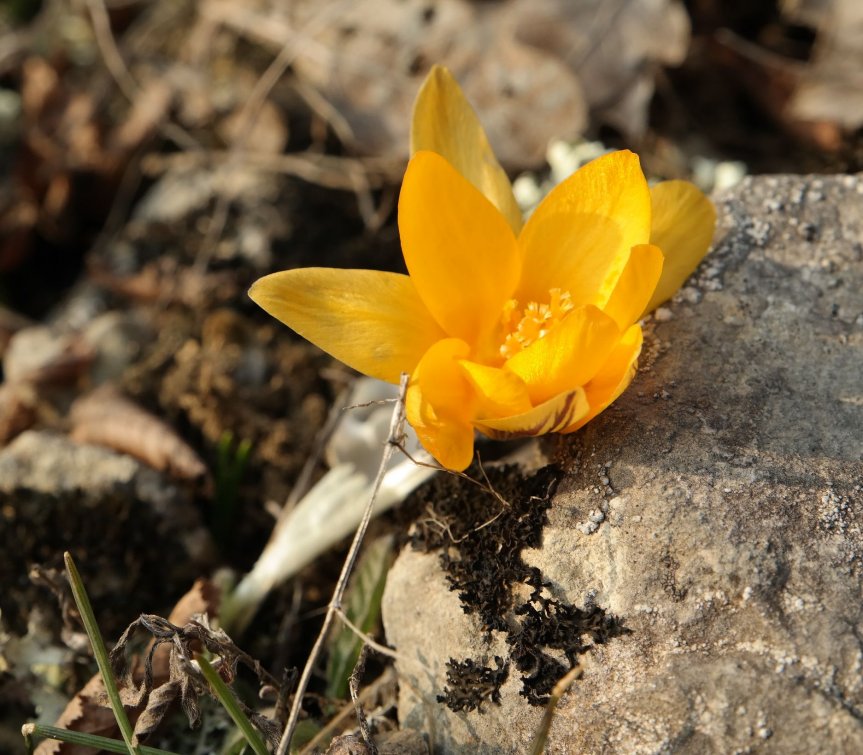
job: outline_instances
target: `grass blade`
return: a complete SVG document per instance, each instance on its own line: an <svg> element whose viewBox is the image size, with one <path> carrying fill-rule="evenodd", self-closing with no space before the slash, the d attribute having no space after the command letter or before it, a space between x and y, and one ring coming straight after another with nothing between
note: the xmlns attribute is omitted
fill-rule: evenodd
<svg viewBox="0 0 863 755"><path fill-rule="evenodd" d="M109 702L120 730L128 752L137 755L141 755L141 750L137 739L122 703L117 685L112 672L107 650L97 624L93 610L79 573L70 553L65 551L64 559L68 577L76 604L92 647L97 664L105 686Z"/></svg>
<svg viewBox="0 0 863 755"><path fill-rule="evenodd" d="M128 748L125 742L98 735L66 729L59 727L32 723L22 726L22 734L26 741L35 736L57 740L109 752L124 754L128 752ZM172 752L142 745L138 748L142 755L178 755Z"/></svg>
<svg viewBox="0 0 863 755"><path fill-rule="evenodd" d="M540 755L544 752L547 739L558 703L573 682L583 674L581 666L575 666L555 684L550 696L538 730L531 746L530 755Z"/></svg>
<svg viewBox="0 0 863 755"><path fill-rule="evenodd" d="M211 687L214 694L242 733L249 745L257 755L269 755L268 749L260 735L239 705L233 693L208 661L199 654L196 659L205 678Z"/></svg>

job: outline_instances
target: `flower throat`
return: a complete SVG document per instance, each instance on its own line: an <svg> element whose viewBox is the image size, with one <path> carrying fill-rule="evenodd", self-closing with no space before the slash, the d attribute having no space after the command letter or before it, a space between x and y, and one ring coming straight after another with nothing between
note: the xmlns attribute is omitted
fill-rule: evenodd
<svg viewBox="0 0 863 755"><path fill-rule="evenodd" d="M556 325L561 322L574 307L570 293L553 287L549 292L549 303L529 302L522 310L517 300L509 299L504 306L501 317L502 343L499 350L502 357L508 359L542 338Z"/></svg>

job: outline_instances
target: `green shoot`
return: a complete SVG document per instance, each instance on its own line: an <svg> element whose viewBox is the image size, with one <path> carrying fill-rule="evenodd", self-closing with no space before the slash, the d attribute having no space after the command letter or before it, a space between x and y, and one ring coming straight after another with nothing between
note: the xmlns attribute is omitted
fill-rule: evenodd
<svg viewBox="0 0 863 755"><path fill-rule="evenodd" d="M209 684L214 694L237 726L256 755L269 755L267 748L262 738L238 703L233 693L208 661L200 654L196 658L203 675Z"/></svg>
<svg viewBox="0 0 863 755"><path fill-rule="evenodd" d="M345 610L348 619L365 634L371 633L378 620L387 574L392 561L392 537L378 539L368 547L359 562L348 589ZM336 699L346 699L348 691L348 681L362 648L363 640L347 627L343 627L333 635L327 669L327 696Z"/></svg>
<svg viewBox="0 0 863 755"><path fill-rule="evenodd" d="M66 729L58 727L32 723L27 723L22 728L22 733L29 753L33 748L32 737L34 736L53 739L74 744L114 753L126 754L129 750L125 742L98 735ZM141 745L139 749L142 755L176 755L176 753L156 748Z"/></svg>
<svg viewBox="0 0 863 755"><path fill-rule="evenodd" d="M142 755L138 741L122 703L117 685L112 672L107 649L98 627L92 607L79 573L70 553L65 551L64 558L68 577L76 604L94 653L95 658L107 692L109 702L120 730L128 752L137 755Z"/></svg>
<svg viewBox="0 0 863 755"><path fill-rule="evenodd" d="M211 529L216 540L222 547L227 546L234 524L239 496L239 487L248 463L252 445L250 439L244 439L234 446L234 434L226 430L220 437L218 444L215 474L215 490L211 524Z"/></svg>

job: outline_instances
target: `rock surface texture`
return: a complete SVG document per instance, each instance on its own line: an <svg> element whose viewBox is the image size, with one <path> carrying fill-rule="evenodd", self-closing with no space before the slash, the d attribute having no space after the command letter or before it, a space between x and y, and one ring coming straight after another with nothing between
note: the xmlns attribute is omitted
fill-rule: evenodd
<svg viewBox="0 0 863 755"><path fill-rule="evenodd" d="M652 318L639 375L618 403L576 435L547 440L542 450L564 470L548 509L540 547L524 548L521 559L541 573L542 595L569 606L603 609L626 629L577 655L583 674L560 700L547 743L551 753L863 753L863 284L863 177L754 177L716 200L720 218L714 248L686 288ZM467 659L494 670L496 655L506 662L525 623L524 605L532 604L546 622L555 616L528 587L516 586L506 631L490 630L449 588L440 553L405 549L391 572L383 602L387 641L399 651L401 724L428 732L437 753L519 753L528 751L544 711L521 694L532 671L512 665L498 692L477 710L454 712L436 700L447 685L447 661ZM546 650L566 670L571 665L559 650Z"/></svg>
<svg viewBox="0 0 863 755"><path fill-rule="evenodd" d="M63 569L63 551L70 550L77 561L106 636L117 636L139 613L156 609L175 597L165 595L165 584L190 585L206 566L212 545L189 492L132 458L97 446L79 445L63 435L31 430L22 434L0 452L0 585L0 611L6 628L22 634L32 607L43 604L45 616L59 616L56 599L45 589L32 583L27 574L32 565ZM118 601L117 595L131 595L139 603Z"/></svg>

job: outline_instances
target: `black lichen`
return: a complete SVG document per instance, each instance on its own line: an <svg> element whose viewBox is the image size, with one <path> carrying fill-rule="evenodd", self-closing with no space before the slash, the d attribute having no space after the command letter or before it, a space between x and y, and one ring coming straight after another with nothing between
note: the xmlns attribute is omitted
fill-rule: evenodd
<svg viewBox="0 0 863 755"><path fill-rule="evenodd" d="M521 558L522 548L539 546L553 489L559 477L559 470L549 466L526 480L515 467L489 470L488 482L501 499L459 477L441 476L424 489L425 514L418 519L412 539L414 547L429 552L440 548L442 565L452 589L458 592L465 612L478 614L485 631L507 631L506 615L512 608L511 586L523 581L537 588L538 572L525 565ZM482 479L479 470L472 466L467 472L477 479Z"/></svg>
<svg viewBox="0 0 863 755"><path fill-rule="evenodd" d="M614 637L627 633L620 620L594 605L582 609L542 595L541 590L536 590L529 600L515 609L515 615L523 617L518 623L518 628L508 633L507 639L512 662L522 674L523 686L521 693L532 705L545 705L556 681L578 663L578 657L595 645L601 644ZM564 664L550 655L549 650L561 651L568 665Z"/></svg>
<svg viewBox="0 0 863 755"><path fill-rule="evenodd" d="M494 657L496 669L480 665L470 658L460 662L451 658L447 665L447 685L444 689L444 695L437 695L437 701L444 703L454 712L478 710L482 713L482 704L488 700L500 705L500 688L508 676L509 664L504 662L498 655Z"/></svg>
<svg viewBox="0 0 863 755"><path fill-rule="evenodd" d="M522 675L522 694L533 705L544 705L555 683L578 662L578 657L592 646L626 632L620 621L595 605L581 609L552 597L539 569L526 565L521 556L523 548L539 548L553 492L562 472L550 465L527 479L513 466L488 471L488 483L497 495L458 477L441 476L420 491L424 512L416 521L412 539L413 546L427 552L440 549L442 566L452 589L458 592L464 612L477 615L485 632L505 631L510 651L510 661ZM460 663L452 659L448 665L446 693L438 698L453 710L481 710L478 702L489 699L496 702L507 673L488 669L469 659ZM512 587L521 583L533 588L527 601L516 604ZM482 479L482 470L473 467L467 472L475 479Z"/></svg>

